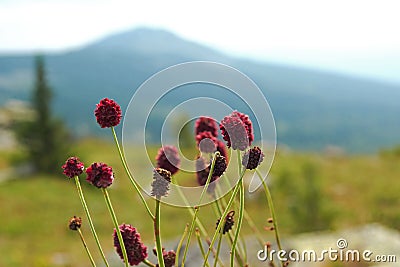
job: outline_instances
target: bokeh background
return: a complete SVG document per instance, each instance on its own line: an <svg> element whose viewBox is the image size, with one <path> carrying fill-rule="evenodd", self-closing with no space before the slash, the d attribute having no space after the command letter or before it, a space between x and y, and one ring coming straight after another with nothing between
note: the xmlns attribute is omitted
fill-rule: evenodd
<svg viewBox="0 0 400 267"><path fill-rule="evenodd" d="M73 215L84 216L73 182L63 176L60 167L68 156L77 154L87 165L94 161L102 161L114 166L118 178L111 188L110 193L121 222L131 223L140 230L147 246L153 248L152 224L145 220L145 209L137 204L138 199L125 176L109 131L98 127L92 114L96 104L103 97L113 98L125 109L138 86L155 73L174 64L196 60L210 60L234 66L255 81L269 102L276 121L278 140L276 156L268 181L275 201L283 242L287 248L324 248L335 245L335 238L346 237L350 248L369 249L381 254L395 254L399 262L400 224L400 103L400 36L398 32L400 4L396 1L273 1L232 3L228 1L144 1L72 0L1 0L0 5L0 193L2 223L0 227L0 266L90 266L76 234L68 230L67 221ZM112 225L100 192L86 185L82 178L86 196L107 255L115 260L116 255L112 246ZM155 137L149 140L149 156L154 157L159 146L158 133L165 115L184 99L208 90L181 88L182 94L160 103L150 128ZM166 223L163 227L163 236L170 247L174 247L190 217L188 212L182 209L164 206L163 216ZM247 208L255 221L265 240L273 241L273 233L263 230L269 214L262 191L248 196ZM194 158L197 153L194 143L193 125L189 124L179 133L184 156ZM257 246L250 243L254 234L249 227L245 227L252 266L267 266L256 259ZM396 263L339 263L325 262L314 266L396 266ZM97 261L101 263L88 227L84 224L83 229ZM223 95L234 109L246 109L229 96ZM204 216L204 223L213 230L216 218ZM176 117L177 129L187 118L189 112ZM180 173L179 179L195 181L194 175ZM139 170L140 175L152 177L148 170ZM144 160L143 155L137 155L137 163ZM212 213L211 208L206 206L204 214ZM116 129L119 136L122 127Z"/></svg>

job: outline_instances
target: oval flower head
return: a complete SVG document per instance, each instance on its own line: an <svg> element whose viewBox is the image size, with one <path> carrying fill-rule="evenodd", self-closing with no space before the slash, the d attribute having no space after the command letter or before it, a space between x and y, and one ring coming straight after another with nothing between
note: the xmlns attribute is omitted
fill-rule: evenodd
<svg viewBox="0 0 400 267"><path fill-rule="evenodd" d="M147 247L142 243L140 235L135 228L128 224L123 224L119 226L119 227L126 250L128 258L129 264L132 266L139 265L143 260L147 258L148 254L147 251ZM117 233L115 228L114 230L113 238L114 240L114 246L118 255L123 261L123 254L118 238Z"/></svg>
<svg viewBox="0 0 400 267"><path fill-rule="evenodd" d="M75 178L73 177L78 176L83 173L84 168L84 164L76 157L71 157L67 159L66 163L62 166L63 172L66 176L70 178Z"/></svg>
<svg viewBox="0 0 400 267"><path fill-rule="evenodd" d="M173 175L179 170L180 164L180 160L177 148L173 146L169 145L167 145L160 148L156 157L157 168L161 168L170 171L172 176Z"/></svg>
<svg viewBox="0 0 400 267"><path fill-rule="evenodd" d="M212 117L202 116L198 118L195 123L195 134L196 136L201 133L204 132L210 132L212 136L217 137L218 135L218 127L216 122Z"/></svg>
<svg viewBox="0 0 400 267"><path fill-rule="evenodd" d="M250 146L254 138L253 132L252 123L248 116L244 114L236 111L229 115L223 118L220 124L220 128L224 139L227 143L227 147L232 147L233 150L239 149L239 150L243 151L249 146Z"/></svg>
<svg viewBox="0 0 400 267"><path fill-rule="evenodd" d="M242 159L242 164L245 168L250 170L255 169L260 165L264 158L264 154L260 148L256 146L247 151L244 155Z"/></svg>
<svg viewBox="0 0 400 267"><path fill-rule="evenodd" d="M97 104L94 113L96 117L97 122L101 127L102 128L107 128L116 126L120 123L122 115L122 112L120 107L114 100L106 98L104 98Z"/></svg>
<svg viewBox="0 0 400 267"><path fill-rule="evenodd" d="M99 188L106 188L110 186L113 182L114 178L114 175L111 167L104 163L93 163L91 166L86 169L87 178L86 180L93 185Z"/></svg>

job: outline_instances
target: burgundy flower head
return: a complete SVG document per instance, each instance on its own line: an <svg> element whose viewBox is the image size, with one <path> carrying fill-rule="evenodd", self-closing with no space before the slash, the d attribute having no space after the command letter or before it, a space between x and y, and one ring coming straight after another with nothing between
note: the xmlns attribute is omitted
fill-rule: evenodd
<svg viewBox="0 0 400 267"><path fill-rule="evenodd" d="M196 173L197 181L200 186L205 186L206 182L207 182L208 176L210 172L210 165L206 165L206 163L203 157L198 157L196 160ZM209 184L207 190L209 193L214 191L215 187L215 184L211 182L213 182L219 178L219 176L212 176Z"/></svg>
<svg viewBox="0 0 400 267"><path fill-rule="evenodd" d="M197 119L195 123L195 135L197 135L202 132L209 132L213 135L211 136L217 137L218 135L218 127L216 122L213 118L204 116L202 116Z"/></svg>
<svg viewBox="0 0 400 267"><path fill-rule="evenodd" d="M217 154L216 157L213 173L213 177L215 176L220 177L225 171L227 167L227 163L225 158L219 154Z"/></svg>
<svg viewBox="0 0 400 267"><path fill-rule="evenodd" d="M239 112L235 111L228 116L224 117L220 124L220 127L224 140L227 141L227 146L235 150L238 149L244 151L251 143L254 139L252 127L252 124L248 116Z"/></svg>
<svg viewBox="0 0 400 267"><path fill-rule="evenodd" d="M165 267L173 267L175 264L176 255L175 251L171 250L167 252L163 247L162 250L162 251L164 263ZM153 253L157 256L157 252L156 249L153 249ZM156 267L159 267L159 265L157 262Z"/></svg>
<svg viewBox="0 0 400 267"><path fill-rule="evenodd" d="M138 265L145 259L148 257L147 248L143 243L142 244L140 235L135 228L128 224L123 224L119 226L119 227L126 250L128 258L129 263L131 266ZM113 237L114 241L114 246L116 249L116 251L123 261L123 255L121 247L118 238L117 233L115 228L114 231Z"/></svg>
<svg viewBox="0 0 400 267"><path fill-rule="evenodd" d="M171 172L167 170L160 168L156 168L154 171L153 177L153 181L151 185L152 186L152 190L151 195L156 197L159 198L163 196L167 196L169 189L169 185L171 181Z"/></svg>
<svg viewBox="0 0 400 267"><path fill-rule="evenodd" d="M225 218L225 222L223 223L222 228L223 234L227 233L228 232L232 229L232 227L234 224L234 217L235 211L230 211ZM218 219L216 225L217 228L220 221L220 219Z"/></svg>
<svg viewBox="0 0 400 267"><path fill-rule="evenodd" d="M215 136L213 136L211 132L207 131L204 131L196 135L196 142L198 147L201 152L208 153L213 153L216 149L216 144L217 140Z"/></svg>
<svg viewBox="0 0 400 267"><path fill-rule="evenodd" d="M245 114L237 111L234 111L233 114L235 114L240 117L240 118L243 122L245 124L248 137L249 145L250 146L254 140L253 128L252 123L248 115Z"/></svg>
<svg viewBox="0 0 400 267"><path fill-rule="evenodd" d="M111 167L104 163L93 163L90 167L86 169L87 178L86 180L93 185L99 188L106 188L111 185L114 179L114 175Z"/></svg>
<svg viewBox="0 0 400 267"><path fill-rule="evenodd" d="M264 154L259 147L256 146L248 150L244 155L242 161L242 165L247 169L251 170L256 168L260 165L264 158Z"/></svg>
<svg viewBox="0 0 400 267"><path fill-rule="evenodd" d="M226 146L224 142L220 140L217 140L216 144L217 148L217 151L220 152L221 156L222 156L226 159L227 163L229 160L228 156L228 152Z"/></svg>
<svg viewBox="0 0 400 267"><path fill-rule="evenodd" d="M179 170L180 164L180 160L177 148L176 147L167 145L160 148L156 157L157 165L158 168L162 168L171 172L171 175L173 175Z"/></svg>
<svg viewBox="0 0 400 267"><path fill-rule="evenodd" d="M104 98L96 106L96 108L94 112L96 117L97 122L101 127L102 128L107 128L116 126L120 123L122 115L121 116L122 112L120 106L113 100L112 99Z"/></svg>
<svg viewBox="0 0 400 267"><path fill-rule="evenodd" d="M63 172L67 177L72 178L76 176L78 176L83 173L84 168L84 164L81 162L80 162L79 158L75 157L71 157L67 159L66 163L62 166Z"/></svg>
<svg viewBox="0 0 400 267"><path fill-rule="evenodd" d="M76 231L80 228L81 228L82 222L82 221L81 217L79 217L73 216L69 221L69 229Z"/></svg>

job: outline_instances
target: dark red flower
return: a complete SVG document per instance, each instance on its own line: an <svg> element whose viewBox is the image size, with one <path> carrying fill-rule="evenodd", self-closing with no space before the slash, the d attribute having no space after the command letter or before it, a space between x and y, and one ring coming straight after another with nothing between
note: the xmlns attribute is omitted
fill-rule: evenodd
<svg viewBox="0 0 400 267"><path fill-rule="evenodd" d="M86 180L93 185L99 188L106 188L111 185L114 179L113 170L112 172L112 167L111 167L104 163L93 163L90 167L86 169L87 178Z"/></svg>
<svg viewBox="0 0 400 267"><path fill-rule="evenodd" d="M198 147L201 152L208 153L213 153L216 149L216 144L217 140L215 136L213 136L211 132L207 131L204 131L196 135L196 142Z"/></svg>
<svg viewBox="0 0 400 267"><path fill-rule="evenodd" d="M175 264L176 255L175 251L171 250L167 252L163 247L162 250L162 251L164 263L165 267L173 267ZM157 256L157 252L156 249L153 249L153 253ZM156 267L159 267L159 265L157 262Z"/></svg>
<svg viewBox="0 0 400 267"><path fill-rule="evenodd" d="M167 145L160 148L156 157L157 165L158 168L162 168L171 172L171 175L173 175L179 170L180 164L180 160L177 148L173 146Z"/></svg>
<svg viewBox="0 0 400 267"><path fill-rule="evenodd" d="M198 157L196 160L196 173L197 181L200 186L205 186L206 182L207 182L208 176L210 172L210 165L206 165L206 163L203 157ZM213 182L219 178L218 176L212 176L210 180L209 185L207 189L208 192L213 192L215 188L215 184L211 182Z"/></svg>
<svg viewBox="0 0 400 267"><path fill-rule="evenodd" d="M96 106L94 113L96 117L97 122L101 127L102 128L107 128L116 126L120 123L122 115L121 116L122 112L120 106L113 100L112 99L104 98Z"/></svg>
<svg viewBox="0 0 400 267"><path fill-rule="evenodd" d="M245 114L237 111L234 111L233 113L238 115L243 122L245 124L248 137L249 145L250 146L254 140L253 128L252 123L248 115Z"/></svg>
<svg viewBox="0 0 400 267"><path fill-rule="evenodd" d="M256 168L260 165L264 158L264 155L260 148L256 146L248 150L244 155L242 161L242 165L247 168L245 169L249 169L251 170Z"/></svg>
<svg viewBox="0 0 400 267"><path fill-rule="evenodd" d="M250 145L254 138L252 128L252 124L248 116L239 112L235 111L228 116L224 117L220 124L220 127L224 140L227 141L227 146L235 150L238 149L243 151Z"/></svg>
<svg viewBox="0 0 400 267"><path fill-rule="evenodd" d="M219 154L217 154L216 157L213 173L213 177L215 176L220 177L225 171L227 167L227 163L225 158Z"/></svg>
<svg viewBox="0 0 400 267"><path fill-rule="evenodd" d="M232 227L234 224L234 217L235 211L230 211L225 218L225 222L223 223L222 228L223 234L227 233L228 232L232 229ZM218 219L216 225L217 228L220 221L220 219Z"/></svg>
<svg viewBox="0 0 400 267"><path fill-rule="evenodd" d="M79 158L75 157L71 157L67 159L66 163L62 166L63 172L67 177L72 178L76 176L78 176L83 173L84 168L84 164L81 162L80 162Z"/></svg>
<svg viewBox="0 0 400 267"><path fill-rule="evenodd" d="M156 168L153 173L153 181L151 185L152 186L152 190L151 195L159 198L163 196L167 196L169 189L169 185L171 181L171 172L167 170L160 168Z"/></svg>
<svg viewBox="0 0 400 267"><path fill-rule="evenodd" d="M147 248L143 243L142 244L140 235L135 228L128 224L123 224L119 226L119 227L126 250L128 258L128 261L131 266L138 265L145 259L148 257ZM114 246L116 249L116 251L123 261L123 255L121 247L118 238L117 233L115 228L114 231L113 237L114 241Z"/></svg>
<svg viewBox="0 0 400 267"><path fill-rule="evenodd" d="M77 231L80 227L81 229L82 221L81 217L79 217L73 216L69 221L69 228L72 230Z"/></svg>
<svg viewBox="0 0 400 267"><path fill-rule="evenodd" d="M209 132L215 137L219 136L218 135L218 127L216 122L213 118L204 116L202 116L197 119L195 123L195 135L197 135L202 132L208 131Z"/></svg>

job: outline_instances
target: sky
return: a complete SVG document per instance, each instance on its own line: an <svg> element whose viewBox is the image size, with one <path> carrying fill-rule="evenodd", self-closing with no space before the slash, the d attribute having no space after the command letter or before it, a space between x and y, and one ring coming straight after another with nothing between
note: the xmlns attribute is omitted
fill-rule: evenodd
<svg viewBox="0 0 400 267"><path fill-rule="evenodd" d="M400 84L400 1L396 0L338 0L330 1L316 0L244 1L206 0L198 1L180 0L156 1L110 0L0 0L0 54L27 51L61 51L78 48L110 34L144 26L162 28L175 33L184 38L207 45L232 55L260 60L334 71L392 82Z"/></svg>

